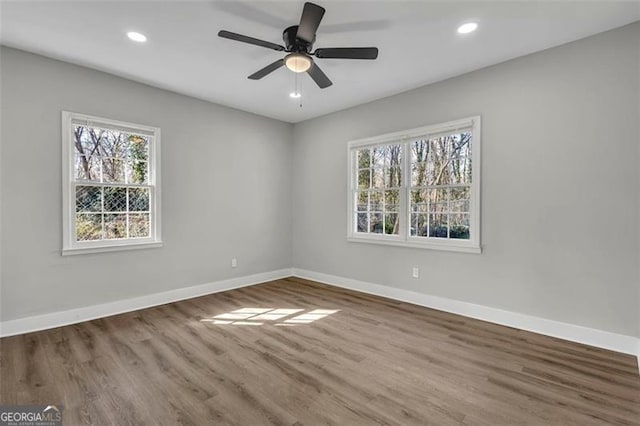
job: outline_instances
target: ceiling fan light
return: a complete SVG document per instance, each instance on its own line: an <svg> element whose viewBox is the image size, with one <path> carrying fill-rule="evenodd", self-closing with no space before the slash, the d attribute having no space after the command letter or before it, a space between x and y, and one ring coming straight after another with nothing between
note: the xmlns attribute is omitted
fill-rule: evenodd
<svg viewBox="0 0 640 426"><path fill-rule="evenodd" d="M296 73L300 73L305 72L310 68L312 63L311 59L307 56L303 54L297 53L291 53L285 57L285 64L288 69Z"/></svg>

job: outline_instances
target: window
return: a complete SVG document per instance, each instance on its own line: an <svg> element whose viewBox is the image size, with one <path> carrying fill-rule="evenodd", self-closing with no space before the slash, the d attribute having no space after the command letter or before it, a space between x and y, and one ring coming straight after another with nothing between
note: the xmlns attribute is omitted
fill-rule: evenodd
<svg viewBox="0 0 640 426"><path fill-rule="evenodd" d="M63 255L161 246L160 223L160 183L159 176L160 128L115 121L64 111L62 115L63 171Z"/></svg>
<svg viewBox="0 0 640 426"><path fill-rule="evenodd" d="M349 142L349 219L348 240L353 241L480 253L479 217L480 159L480 116L466 119L355 141Z"/></svg>

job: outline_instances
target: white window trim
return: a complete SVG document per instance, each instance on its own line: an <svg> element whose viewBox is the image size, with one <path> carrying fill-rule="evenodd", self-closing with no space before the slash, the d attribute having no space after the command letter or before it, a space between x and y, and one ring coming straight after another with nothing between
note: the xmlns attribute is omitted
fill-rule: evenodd
<svg viewBox="0 0 640 426"><path fill-rule="evenodd" d="M391 133L368 138L350 141L347 146L348 164L348 199L347 240L351 242L367 243L416 248L472 253L481 253L480 216L481 134L481 116L473 116L468 118ZM428 134L442 133L468 127L472 129L473 139L471 147L472 161L472 176L470 200L470 240L439 239L411 236L408 225L410 221L409 195L411 178L410 157L408 153L408 144L410 139ZM354 192L357 188L357 177L353 171L356 164L356 148L370 147L386 143L397 143L404 144L403 159L403 168L400 211L404 219L400 224L398 235L363 233L356 232L354 214Z"/></svg>
<svg viewBox="0 0 640 426"><path fill-rule="evenodd" d="M115 120L66 111L62 111L62 180L63 210L62 215L63 241L62 256L82 254L162 247L161 230L161 181L160 176L161 156L160 143L161 133L160 128ZM73 161L70 157L74 154L73 145L72 120L86 121L88 124L107 125L119 128L127 128L146 132L152 134L153 139L149 146L149 182L153 189L153 195L150 200L151 236L147 238L126 239L122 240L85 241L79 242L75 241L75 196L72 191L74 187L73 174Z"/></svg>

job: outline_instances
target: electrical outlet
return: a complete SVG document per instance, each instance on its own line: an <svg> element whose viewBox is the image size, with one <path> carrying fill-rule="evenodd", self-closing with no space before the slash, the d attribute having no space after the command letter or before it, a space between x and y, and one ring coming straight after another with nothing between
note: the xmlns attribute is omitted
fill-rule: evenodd
<svg viewBox="0 0 640 426"><path fill-rule="evenodd" d="M412 270L412 277L415 278L419 278L419 268L417 267L413 267Z"/></svg>
<svg viewBox="0 0 640 426"><path fill-rule="evenodd" d="M231 266L232 268L236 268L237 266L237 260L236 258L232 258L231 261Z"/></svg>

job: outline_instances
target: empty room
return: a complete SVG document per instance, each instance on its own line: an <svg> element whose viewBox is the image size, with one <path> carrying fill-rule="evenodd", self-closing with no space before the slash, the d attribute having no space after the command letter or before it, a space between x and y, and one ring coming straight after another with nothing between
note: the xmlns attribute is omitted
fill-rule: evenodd
<svg viewBox="0 0 640 426"><path fill-rule="evenodd" d="M104 425L640 425L640 1L99 1L0 1L0 426Z"/></svg>

